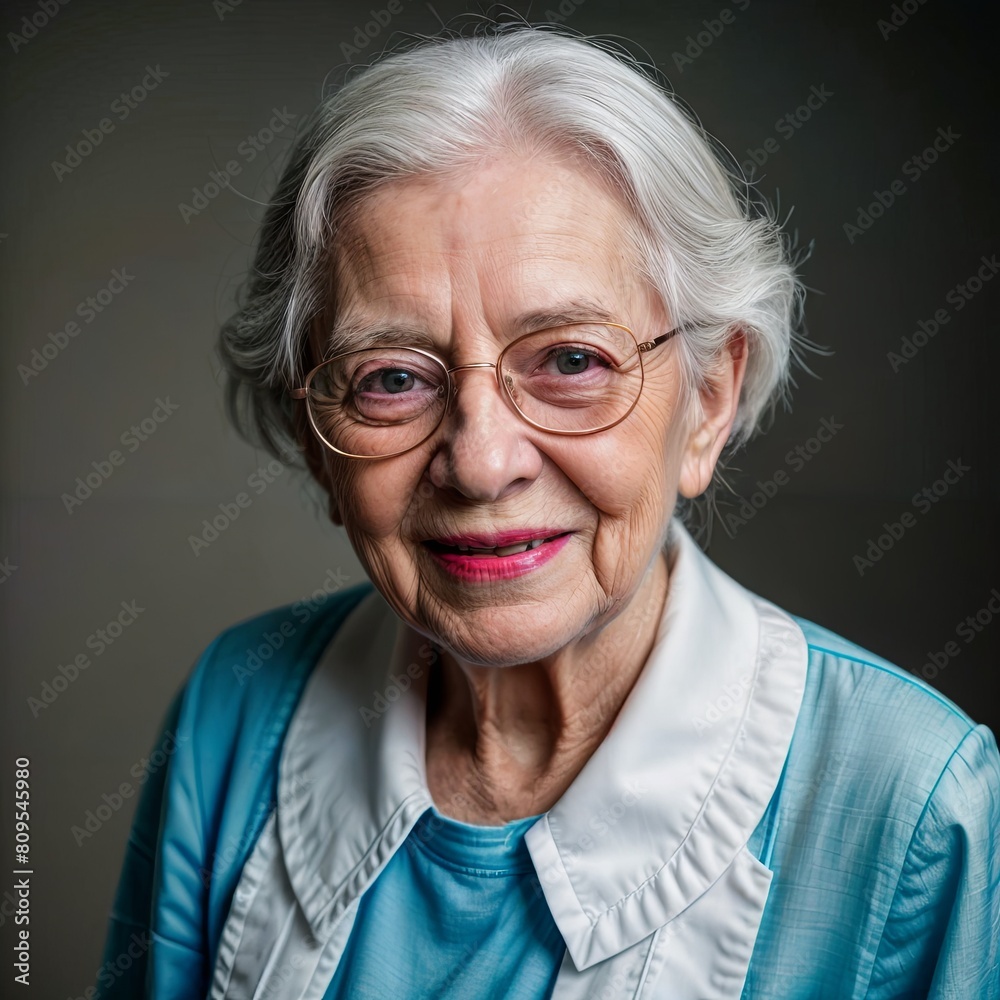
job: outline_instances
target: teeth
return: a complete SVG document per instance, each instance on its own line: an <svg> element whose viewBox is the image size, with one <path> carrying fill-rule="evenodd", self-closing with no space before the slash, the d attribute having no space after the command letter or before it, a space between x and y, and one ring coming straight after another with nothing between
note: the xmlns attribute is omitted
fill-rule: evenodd
<svg viewBox="0 0 1000 1000"><path fill-rule="evenodd" d="M531 545L530 541L506 546L498 547L494 550L497 556L507 556L524 552L528 550Z"/></svg>
<svg viewBox="0 0 1000 1000"><path fill-rule="evenodd" d="M458 544L453 547L460 552L477 555L492 555L503 557L518 554L538 548L545 542L553 540L558 535L551 538L539 538L519 543L491 548L476 547Z"/></svg>

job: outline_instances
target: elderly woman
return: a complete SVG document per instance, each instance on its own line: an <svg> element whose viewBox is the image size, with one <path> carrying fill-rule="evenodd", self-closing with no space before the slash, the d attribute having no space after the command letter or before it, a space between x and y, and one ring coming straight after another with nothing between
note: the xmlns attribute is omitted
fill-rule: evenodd
<svg viewBox="0 0 1000 1000"><path fill-rule="evenodd" d="M265 220L245 304L222 333L234 412L279 454L298 443L373 584L337 594L308 616L284 607L229 629L205 653L165 720L179 747L140 803L111 924L108 961L143 939L142 957L105 983L105 996L276 998L797 998L998 997L1000 764L993 735L912 675L746 591L707 560L674 511L709 488L724 447L745 443L787 383L801 289L774 219L751 212L699 127L629 58L578 38L522 27L425 41L380 60L324 102L298 141Z"/></svg>

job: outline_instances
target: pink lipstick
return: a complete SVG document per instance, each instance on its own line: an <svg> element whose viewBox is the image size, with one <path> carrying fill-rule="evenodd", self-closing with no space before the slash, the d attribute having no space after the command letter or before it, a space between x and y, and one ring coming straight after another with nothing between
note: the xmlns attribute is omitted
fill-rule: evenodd
<svg viewBox="0 0 1000 1000"><path fill-rule="evenodd" d="M510 579L532 572L548 562L561 550L572 534L555 529L542 528L512 531L450 536L429 540L425 544L435 562L449 574L465 582L487 582Z"/></svg>

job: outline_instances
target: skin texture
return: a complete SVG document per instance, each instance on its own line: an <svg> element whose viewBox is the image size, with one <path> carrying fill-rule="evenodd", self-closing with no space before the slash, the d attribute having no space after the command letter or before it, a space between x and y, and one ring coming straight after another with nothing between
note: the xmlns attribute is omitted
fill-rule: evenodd
<svg viewBox="0 0 1000 1000"><path fill-rule="evenodd" d="M644 390L634 412L617 427L586 437L561 437L531 428L505 403L490 368L459 372L456 405L430 440L403 455L379 461L349 460L324 449L317 458L334 520L344 526L369 577L414 633L437 642L442 654L427 688L427 777L430 790L441 812L467 822L493 825L545 811L557 801L607 733L649 654L667 593L669 572L662 546L678 493L693 497L704 491L732 426L745 366L745 338L737 332L706 389L690 395L684 409L675 338L646 356ZM672 328L671 318L636 266L629 249L627 208L621 198L579 160L550 152L499 156L460 176L393 182L365 198L337 257L333 279L336 307L320 328L393 323L415 332L451 365L493 362L504 345L527 330L517 317L540 310L555 312L584 299L647 341ZM514 581L457 582L439 568L422 543L429 538L526 528L572 531L568 544L544 566Z"/></svg>

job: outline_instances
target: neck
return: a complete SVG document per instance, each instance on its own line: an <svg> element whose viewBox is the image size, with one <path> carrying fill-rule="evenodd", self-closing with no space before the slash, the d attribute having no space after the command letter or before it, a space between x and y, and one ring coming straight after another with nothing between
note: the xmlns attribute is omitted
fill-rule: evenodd
<svg viewBox="0 0 1000 1000"><path fill-rule="evenodd" d="M650 654L660 621L668 584L667 560L659 552L626 608L611 621L541 661L506 667L485 667L467 663L444 653L430 678L427 694L427 780L437 808L444 814L467 822L495 825L548 810L559 799L606 736Z"/></svg>

